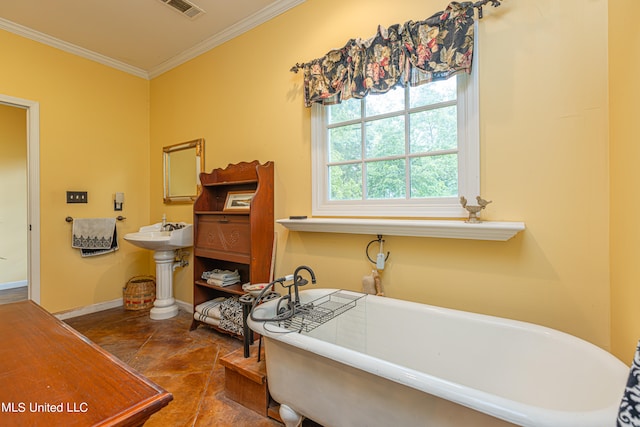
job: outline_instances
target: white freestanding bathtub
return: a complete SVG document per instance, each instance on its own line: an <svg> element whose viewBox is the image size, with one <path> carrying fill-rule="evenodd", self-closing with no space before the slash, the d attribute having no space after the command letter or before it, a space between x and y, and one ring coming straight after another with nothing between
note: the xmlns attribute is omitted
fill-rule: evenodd
<svg viewBox="0 0 640 427"><path fill-rule="evenodd" d="M281 415L287 427L298 425L303 415L327 427L364 426L400 427L413 426L460 426L613 427L630 369L609 353L576 337L537 325L382 297L332 289L311 289L299 293L302 304L312 301L320 313L336 313L322 318L317 312L282 323L249 320L250 327L264 337L268 387L273 398L281 404ZM255 318L271 318L276 314L277 299L256 306L253 312ZM314 315L319 320L315 323L307 323Z"/></svg>

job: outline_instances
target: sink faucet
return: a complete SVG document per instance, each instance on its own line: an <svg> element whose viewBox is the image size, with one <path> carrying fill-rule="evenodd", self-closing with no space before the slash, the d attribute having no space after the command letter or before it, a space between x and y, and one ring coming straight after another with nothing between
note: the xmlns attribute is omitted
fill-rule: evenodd
<svg viewBox="0 0 640 427"><path fill-rule="evenodd" d="M166 214L163 214L162 220L161 231L172 231L180 229L185 227L184 223L176 223L168 222L166 218Z"/></svg>
<svg viewBox="0 0 640 427"><path fill-rule="evenodd" d="M300 303L298 287L303 286L309 283L308 280L304 279L299 273L301 270L305 270L309 273L311 278L312 284L316 284L316 279L315 275L313 271L310 267L304 265L300 265L302 266L297 267L294 273L293 283L295 296L294 302L294 306L298 306Z"/></svg>

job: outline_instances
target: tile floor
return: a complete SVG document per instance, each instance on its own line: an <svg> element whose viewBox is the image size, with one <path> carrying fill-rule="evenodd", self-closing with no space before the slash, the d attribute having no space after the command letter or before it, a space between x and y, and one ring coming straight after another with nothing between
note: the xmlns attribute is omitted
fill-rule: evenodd
<svg viewBox="0 0 640 427"><path fill-rule="evenodd" d="M65 322L94 342L173 394L174 401L150 418L145 427L169 426L174 427L190 426L199 427L212 426L219 427L232 426L279 427L284 425L277 421L264 417L225 397L224 386L224 369L218 361L221 357L241 347L242 341L214 331L204 325L190 332L191 314L181 311L177 317L168 320L154 321L150 319L148 311L126 311L122 307L65 320Z"/></svg>

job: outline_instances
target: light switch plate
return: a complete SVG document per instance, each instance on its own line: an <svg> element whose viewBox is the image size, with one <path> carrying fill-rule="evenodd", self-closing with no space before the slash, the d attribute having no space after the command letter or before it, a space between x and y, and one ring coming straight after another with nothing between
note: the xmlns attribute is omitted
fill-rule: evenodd
<svg viewBox="0 0 640 427"><path fill-rule="evenodd" d="M88 195L86 191L67 191L66 193L66 197L67 203L87 203L88 201Z"/></svg>

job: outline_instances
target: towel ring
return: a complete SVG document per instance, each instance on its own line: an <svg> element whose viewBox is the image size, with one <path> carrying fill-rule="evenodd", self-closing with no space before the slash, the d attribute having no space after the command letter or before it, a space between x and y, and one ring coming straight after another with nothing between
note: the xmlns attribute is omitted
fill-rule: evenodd
<svg viewBox="0 0 640 427"><path fill-rule="evenodd" d="M370 241L366 247L366 248L365 252L366 256L371 263L376 264L376 260L375 262L369 255L369 249L372 244L376 242L380 243L385 241L382 239L382 235L377 235L377 239ZM387 261L390 255L390 252L388 251L385 258L385 262Z"/></svg>

